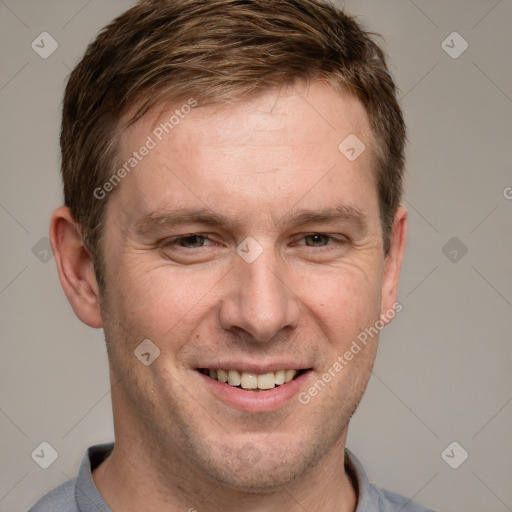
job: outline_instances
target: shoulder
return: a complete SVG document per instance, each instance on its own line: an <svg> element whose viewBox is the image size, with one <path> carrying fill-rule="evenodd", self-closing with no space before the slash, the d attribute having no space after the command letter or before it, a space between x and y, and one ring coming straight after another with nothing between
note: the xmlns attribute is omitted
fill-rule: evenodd
<svg viewBox="0 0 512 512"><path fill-rule="evenodd" d="M382 512L436 512L431 509L426 508L407 497L398 494L376 486L370 483L370 493L375 503L378 503L378 510Z"/></svg>
<svg viewBox="0 0 512 512"><path fill-rule="evenodd" d="M75 497L75 489L76 477L62 484L41 497L27 512L78 512Z"/></svg>
<svg viewBox="0 0 512 512"><path fill-rule="evenodd" d="M370 483L366 473L361 463L353 453L347 447L345 450L345 465L347 472L352 479L358 492L358 504L356 512L436 512L420 505L411 499L396 493L387 490Z"/></svg>

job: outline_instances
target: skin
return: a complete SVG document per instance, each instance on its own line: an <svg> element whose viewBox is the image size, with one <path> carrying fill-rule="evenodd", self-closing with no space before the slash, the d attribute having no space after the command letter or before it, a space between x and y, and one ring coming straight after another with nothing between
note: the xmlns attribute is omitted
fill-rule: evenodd
<svg viewBox="0 0 512 512"><path fill-rule="evenodd" d="M376 186L371 167L374 148L367 115L360 102L322 82L272 90L231 105L196 107L145 157L108 198L104 236L105 290L101 295L78 227L65 206L56 210L52 218L51 239L62 286L77 316L88 325L105 330L109 355L116 445L112 455L95 470L92 477L112 511L244 510L253 511L296 510L355 511L358 498L342 461L349 423L366 387L377 351L377 335L305 406L294 397L271 411L245 411L227 404L212 393L196 369L227 360L249 361L258 364L287 361L288 368L310 368L299 389L306 392L350 347L353 339L394 307L405 244L406 212L402 206L397 211L388 255L384 256ZM178 207L200 208L223 215L236 224L229 226L188 223L140 232L136 227L146 215ZM288 218L304 210L316 212L343 204L363 212L365 228L347 219L292 225ZM159 112L149 112L122 136L121 161L141 146L159 122ZM350 133L366 144L366 150L352 163L337 148ZM145 338L160 348L160 357L146 367L132 353ZM264 250L254 262L246 263L235 250L250 235ZM198 232L209 239L186 238L184 246L167 242L170 238Z"/></svg>

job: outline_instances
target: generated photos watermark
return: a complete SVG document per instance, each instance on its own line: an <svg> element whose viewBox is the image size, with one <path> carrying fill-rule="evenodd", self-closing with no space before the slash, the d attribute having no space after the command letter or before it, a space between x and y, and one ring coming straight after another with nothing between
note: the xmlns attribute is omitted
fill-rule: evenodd
<svg viewBox="0 0 512 512"><path fill-rule="evenodd" d="M102 200L138 165L153 149L157 147L160 142L180 124L181 120L185 118L198 103L195 98L189 98L180 108L175 110L168 120L160 123L145 140L144 144L127 159L122 166L118 168L106 182L102 186L95 189L93 194L96 199Z"/></svg>
<svg viewBox="0 0 512 512"><path fill-rule="evenodd" d="M324 389L328 383L332 381L367 345L370 340L376 337L386 324L394 318L403 308L402 304L395 302L392 307L388 310L371 326L366 328L358 334L357 338L353 340L349 349L345 351L343 355L338 355L335 361L320 378L305 391L298 394L298 400L301 404L306 405Z"/></svg>

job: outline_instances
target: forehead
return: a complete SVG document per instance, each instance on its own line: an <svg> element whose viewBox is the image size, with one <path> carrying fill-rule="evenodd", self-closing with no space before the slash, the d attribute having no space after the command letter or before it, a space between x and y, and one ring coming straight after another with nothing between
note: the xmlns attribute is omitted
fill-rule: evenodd
<svg viewBox="0 0 512 512"><path fill-rule="evenodd" d="M367 114L362 104L351 95L342 95L323 82L317 82L308 86L304 84L269 90L242 101L220 105L202 105L192 97L150 112L127 130L122 136L119 155L122 163L134 158L134 152L145 146L152 146L124 180L112 202L118 203L130 223L136 222L143 216L174 207L200 207L240 215L244 209L258 207L258 211L267 212L269 219L282 216L294 206L314 209L319 200L336 208L340 202L352 203L361 210L375 207L376 189L372 168L374 145ZM352 145L360 155L353 160Z"/></svg>

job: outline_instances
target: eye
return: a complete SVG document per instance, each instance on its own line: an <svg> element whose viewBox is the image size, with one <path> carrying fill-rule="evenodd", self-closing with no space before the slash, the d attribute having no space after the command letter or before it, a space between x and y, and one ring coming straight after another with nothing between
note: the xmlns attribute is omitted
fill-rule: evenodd
<svg viewBox="0 0 512 512"><path fill-rule="evenodd" d="M199 234L189 234L181 236L172 238L165 241L163 245L167 247L171 247L175 246L192 249L197 249L207 245L211 245L214 243L207 236Z"/></svg>
<svg viewBox="0 0 512 512"><path fill-rule="evenodd" d="M189 233L181 235L167 238L160 241L158 245L161 257L177 264L187 265L204 263L212 261L226 254L226 246L222 242L220 237L216 234Z"/></svg>
<svg viewBox="0 0 512 512"><path fill-rule="evenodd" d="M326 234L320 233L311 233L313 234L308 234L304 236L299 240L299 245L304 245L310 247L324 247L330 245L334 242L342 242L342 240L336 240L331 236ZM301 243L304 239L305 243Z"/></svg>

